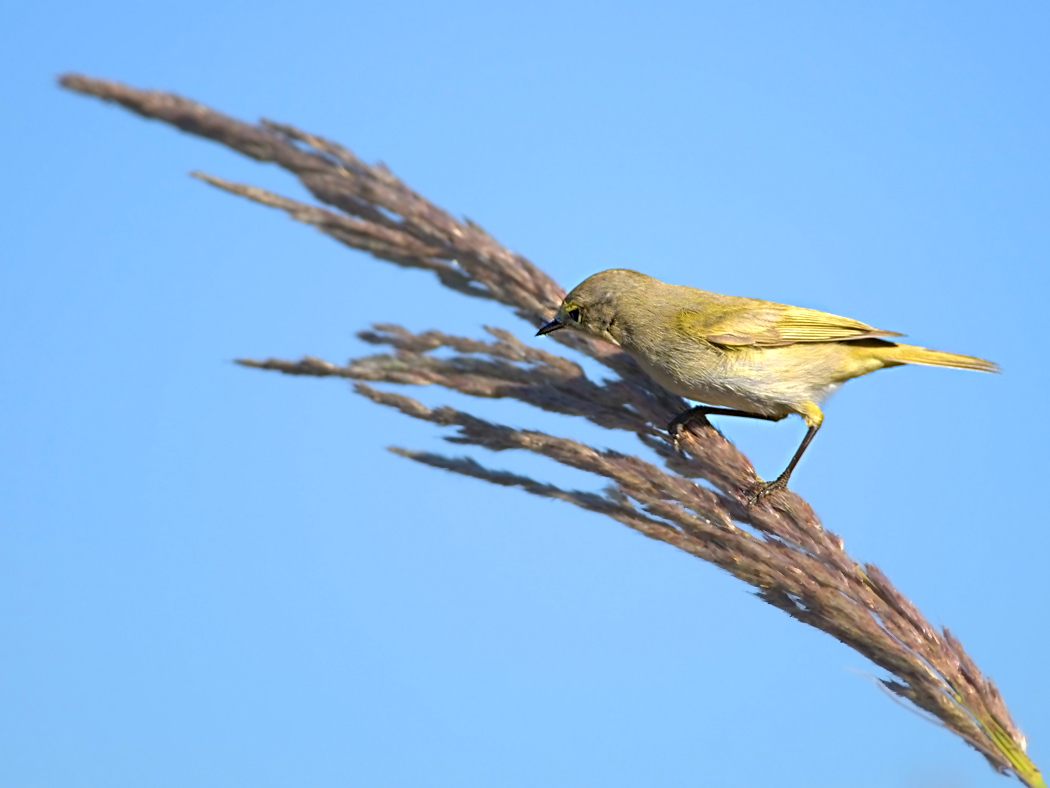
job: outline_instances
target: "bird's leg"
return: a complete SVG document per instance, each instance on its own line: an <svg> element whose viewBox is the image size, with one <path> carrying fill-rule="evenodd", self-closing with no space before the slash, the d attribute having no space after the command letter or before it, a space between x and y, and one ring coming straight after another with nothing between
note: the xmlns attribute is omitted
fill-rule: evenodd
<svg viewBox="0 0 1050 788"><path fill-rule="evenodd" d="M784 416L770 416L739 410L706 406L696 406L675 417L669 424L667 429L672 439L673 448L680 452L679 439L688 422L698 417L705 417L709 415L741 417L772 421L780 421Z"/></svg>
<svg viewBox="0 0 1050 788"><path fill-rule="evenodd" d="M805 412L801 414L809 429L788 465L778 478L771 482L760 482L755 485L748 497L748 503L749 507L754 505L769 495L780 490L786 489L789 478L806 449L817 433L822 423L823 415L817 406L812 403L807 403L804 407Z"/></svg>

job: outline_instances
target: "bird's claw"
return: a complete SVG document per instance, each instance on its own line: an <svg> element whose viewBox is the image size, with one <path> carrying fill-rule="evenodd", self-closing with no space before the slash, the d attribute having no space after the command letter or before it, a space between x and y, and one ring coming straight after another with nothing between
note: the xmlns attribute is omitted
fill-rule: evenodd
<svg viewBox="0 0 1050 788"><path fill-rule="evenodd" d="M752 508L766 498L773 494L787 488L787 480L781 477L771 482L765 482L759 481L752 487L747 496L747 504L748 508Z"/></svg>
<svg viewBox="0 0 1050 788"><path fill-rule="evenodd" d="M695 407L680 414L671 421L667 428L672 446L677 453L684 454L681 445L681 437L688 427L690 422L700 413L699 409Z"/></svg>
<svg viewBox="0 0 1050 788"><path fill-rule="evenodd" d="M684 453L681 446L681 434L682 430L680 425L676 425L668 430L672 446L675 452L680 454Z"/></svg>

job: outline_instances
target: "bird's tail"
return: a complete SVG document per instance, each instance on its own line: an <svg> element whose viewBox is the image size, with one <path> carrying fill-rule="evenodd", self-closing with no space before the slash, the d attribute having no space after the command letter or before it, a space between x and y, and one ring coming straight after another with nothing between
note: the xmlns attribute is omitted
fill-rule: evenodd
<svg viewBox="0 0 1050 788"><path fill-rule="evenodd" d="M910 364L963 369L995 373L1001 372L999 365L993 362L974 357L926 349L919 347L900 344L895 344L891 347L881 348L878 355L891 364Z"/></svg>

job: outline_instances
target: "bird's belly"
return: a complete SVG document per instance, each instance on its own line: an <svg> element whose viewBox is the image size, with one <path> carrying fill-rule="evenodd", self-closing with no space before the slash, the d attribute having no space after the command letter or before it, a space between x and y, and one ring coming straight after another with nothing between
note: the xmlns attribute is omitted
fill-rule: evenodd
<svg viewBox="0 0 1050 788"><path fill-rule="evenodd" d="M721 378L716 380L702 379L682 382L677 388L677 393L688 399L715 406L731 408L768 416L780 417L799 412L799 404L808 400L806 396L802 396L782 385L764 385L763 381L747 378Z"/></svg>
<svg viewBox="0 0 1050 788"><path fill-rule="evenodd" d="M670 391L691 400L714 406L730 408L773 417L804 413L808 403L819 403L832 394L840 385L840 381L828 381L826 376L816 375L793 364L785 370L777 356L761 352L757 353L710 357L700 364L694 356L692 363L670 365L666 368L654 366L641 357L635 358L649 375Z"/></svg>

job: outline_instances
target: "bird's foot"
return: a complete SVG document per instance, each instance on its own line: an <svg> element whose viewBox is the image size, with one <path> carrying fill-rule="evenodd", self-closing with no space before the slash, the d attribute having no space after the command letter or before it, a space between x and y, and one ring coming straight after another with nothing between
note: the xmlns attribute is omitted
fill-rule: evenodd
<svg viewBox="0 0 1050 788"><path fill-rule="evenodd" d="M681 447L681 435L684 430L682 424L672 424L668 429L668 431L671 441L672 446L675 452L680 454L684 453Z"/></svg>
<svg viewBox="0 0 1050 788"><path fill-rule="evenodd" d="M671 439L672 446L676 452L682 453L681 444L681 436L685 431L690 421L698 417L702 417L704 412L702 408L694 407L676 416L668 425L667 430Z"/></svg>
<svg viewBox="0 0 1050 788"><path fill-rule="evenodd" d="M747 496L747 504L748 508L755 506L763 500L773 494L787 488L787 478L781 477L773 481L769 482L759 481L752 487Z"/></svg>

